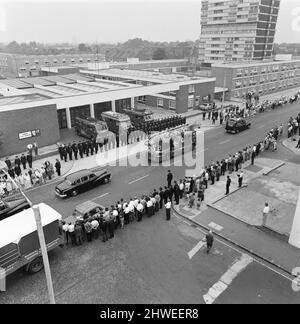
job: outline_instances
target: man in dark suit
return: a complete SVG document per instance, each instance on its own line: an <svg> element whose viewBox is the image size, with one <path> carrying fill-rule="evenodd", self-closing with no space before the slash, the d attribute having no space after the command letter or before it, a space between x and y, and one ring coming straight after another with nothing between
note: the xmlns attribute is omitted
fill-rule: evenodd
<svg viewBox="0 0 300 324"><path fill-rule="evenodd" d="M78 147L76 142L73 142L72 147L72 148L74 155L75 160L79 159L78 158Z"/></svg>
<svg viewBox="0 0 300 324"><path fill-rule="evenodd" d="M21 158L20 160L24 170L26 169L26 165L27 161L25 155L23 154L22 153Z"/></svg>
<svg viewBox="0 0 300 324"><path fill-rule="evenodd" d="M10 168L11 170L12 163L11 165L11 161L7 158L6 158L5 162L9 170Z"/></svg>
<svg viewBox="0 0 300 324"><path fill-rule="evenodd" d="M179 205L180 191L179 186L177 182L178 181L175 181L174 188L173 188L175 199L176 206L177 205Z"/></svg>
<svg viewBox="0 0 300 324"><path fill-rule="evenodd" d="M20 166L21 162L19 157L17 155L15 158L14 165L16 166Z"/></svg>
<svg viewBox="0 0 300 324"><path fill-rule="evenodd" d="M20 165L16 165L14 169L16 175L19 176L21 175L21 170Z"/></svg>
<svg viewBox="0 0 300 324"><path fill-rule="evenodd" d="M172 183L173 176L170 170L168 170L167 179L168 187L172 186L171 185L171 181Z"/></svg>
<svg viewBox="0 0 300 324"><path fill-rule="evenodd" d="M163 195L164 203L165 205L168 201L169 195L169 191L167 187L165 186Z"/></svg>
<svg viewBox="0 0 300 324"><path fill-rule="evenodd" d="M78 145L78 149L80 158L83 158L84 149L83 148L82 142L79 142Z"/></svg>
<svg viewBox="0 0 300 324"><path fill-rule="evenodd" d="M73 152L71 144L69 143L67 147L67 152L69 156L69 159L72 160Z"/></svg>
<svg viewBox="0 0 300 324"><path fill-rule="evenodd" d="M225 195L228 195L229 193L231 183L231 179L230 176L227 176L226 187L226 191Z"/></svg>
<svg viewBox="0 0 300 324"><path fill-rule="evenodd" d="M158 190L160 190L159 194L160 198L160 209L162 209L163 205L164 194L163 190L164 189L160 187L160 189Z"/></svg>

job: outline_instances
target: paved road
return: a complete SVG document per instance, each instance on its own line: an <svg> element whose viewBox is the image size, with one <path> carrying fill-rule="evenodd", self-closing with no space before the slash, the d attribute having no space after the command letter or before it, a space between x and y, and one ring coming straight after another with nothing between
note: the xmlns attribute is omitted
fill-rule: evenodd
<svg viewBox="0 0 300 324"><path fill-rule="evenodd" d="M241 257L243 253L218 242L212 255L207 256L201 249L190 260L188 255L202 238L203 233L175 218L170 222L164 221L164 214L159 214L140 223L133 223L124 230L118 232L114 240L104 244L100 241L74 248L57 249L51 253L51 264L57 301L61 303L81 302L96 303L204 303L203 297L209 290L231 267ZM151 191L165 183L167 167L114 167L112 170L113 178L112 182L73 198L62 200L55 197L54 191L55 183L31 191L27 194L35 202L43 201L54 207L66 217L74 210L75 205L90 199L108 206L123 197L127 199ZM281 302L300 303L300 295L295 293L290 289L291 281L252 261L215 301L233 303L244 302L269 303L277 301ZM295 116L300 110L300 103L255 117L252 129L243 133L235 135L225 134L223 127L211 130L205 133L205 163L215 161L263 138L267 130L280 123L285 123L290 115ZM8 292L0 295L0 303L24 302L28 303L47 302L43 272L33 276L27 276L20 271L9 277ZM293 154L281 147L279 153L265 153L270 157L294 160ZM183 177L185 173L184 167L171 167L176 179ZM247 294L242 293L247 290Z"/></svg>
<svg viewBox="0 0 300 324"><path fill-rule="evenodd" d="M194 249L203 238L203 233L197 229L185 223L181 219L174 217L168 223L164 218L164 214L160 213L149 219L145 219L140 223L133 223L117 233L114 239L104 243L99 240L87 243L80 247L69 247L54 250L50 255L55 294L57 303L175 303L186 304L193 303L200 304L204 303L204 297L225 273L233 272L234 267L245 255L241 252L217 240L211 254L207 255L203 246L200 250ZM252 260L246 267L238 267L232 284L228 285L214 302L238 303L242 302L267 303L279 302L300 303L300 294L293 293L290 281L259 264ZM8 292L0 294L0 303L47 303L47 296L43 271L33 276L23 274L21 271L10 276L8 282Z"/></svg>

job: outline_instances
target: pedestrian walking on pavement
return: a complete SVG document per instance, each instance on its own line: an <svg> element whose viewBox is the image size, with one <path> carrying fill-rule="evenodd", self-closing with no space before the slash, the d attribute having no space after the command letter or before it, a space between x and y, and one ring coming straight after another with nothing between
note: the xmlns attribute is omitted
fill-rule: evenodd
<svg viewBox="0 0 300 324"><path fill-rule="evenodd" d="M166 220L168 220L169 222L171 215L171 206L172 204L169 198L168 201L165 205L166 211Z"/></svg>
<svg viewBox="0 0 300 324"><path fill-rule="evenodd" d="M213 246L214 238L212 230L210 230L206 236L207 253L208 254L209 254Z"/></svg>
<svg viewBox="0 0 300 324"><path fill-rule="evenodd" d="M226 187L226 191L225 195L228 195L230 190L231 180L230 176L227 176Z"/></svg>
<svg viewBox="0 0 300 324"><path fill-rule="evenodd" d="M263 215L262 226L266 226L267 219L269 215L270 211L270 208L268 203L266 201L265 206L263 210Z"/></svg>
<svg viewBox="0 0 300 324"><path fill-rule="evenodd" d="M238 187L241 188L243 184L243 172L241 172L238 176Z"/></svg>

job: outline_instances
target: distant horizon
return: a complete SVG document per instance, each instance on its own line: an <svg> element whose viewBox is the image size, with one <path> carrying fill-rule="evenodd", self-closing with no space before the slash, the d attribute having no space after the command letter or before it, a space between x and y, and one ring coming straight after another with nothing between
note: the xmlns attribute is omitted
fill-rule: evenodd
<svg viewBox="0 0 300 324"><path fill-rule="evenodd" d="M80 0L64 0L60 2L56 0L8 0L0 0L0 35L1 43L8 43L15 40L19 43L34 41L44 44L59 44L63 43L74 44L83 43L87 44L98 43L112 44L123 43L130 39L139 38L153 42L176 42L195 41L199 39L200 31L200 18L201 0L151 0L90 0L86 1ZM281 4L274 43L298 44L300 28L300 5L299 0L281 0Z"/></svg>

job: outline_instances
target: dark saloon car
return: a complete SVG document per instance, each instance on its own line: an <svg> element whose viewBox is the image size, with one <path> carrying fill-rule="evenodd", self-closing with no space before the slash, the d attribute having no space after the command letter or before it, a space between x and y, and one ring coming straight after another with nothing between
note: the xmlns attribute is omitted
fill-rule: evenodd
<svg viewBox="0 0 300 324"><path fill-rule="evenodd" d="M111 179L111 173L107 169L103 168L99 169L88 170L86 169L78 171L69 175L60 183L56 186L55 191L56 195L63 198L69 196L75 196L80 193L86 191L99 185L105 183L109 182Z"/></svg>
<svg viewBox="0 0 300 324"><path fill-rule="evenodd" d="M17 194L19 195L16 195L4 197L0 200L0 220L2 220L6 218L16 214L30 207L29 203L26 200L21 194Z"/></svg>
<svg viewBox="0 0 300 324"><path fill-rule="evenodd" d="M251 124L251 123L246 120L242 118L237 118L233 119L229 119L226 124L225 130L227 131L225 132L237 133L250 128Z"/></svg>

